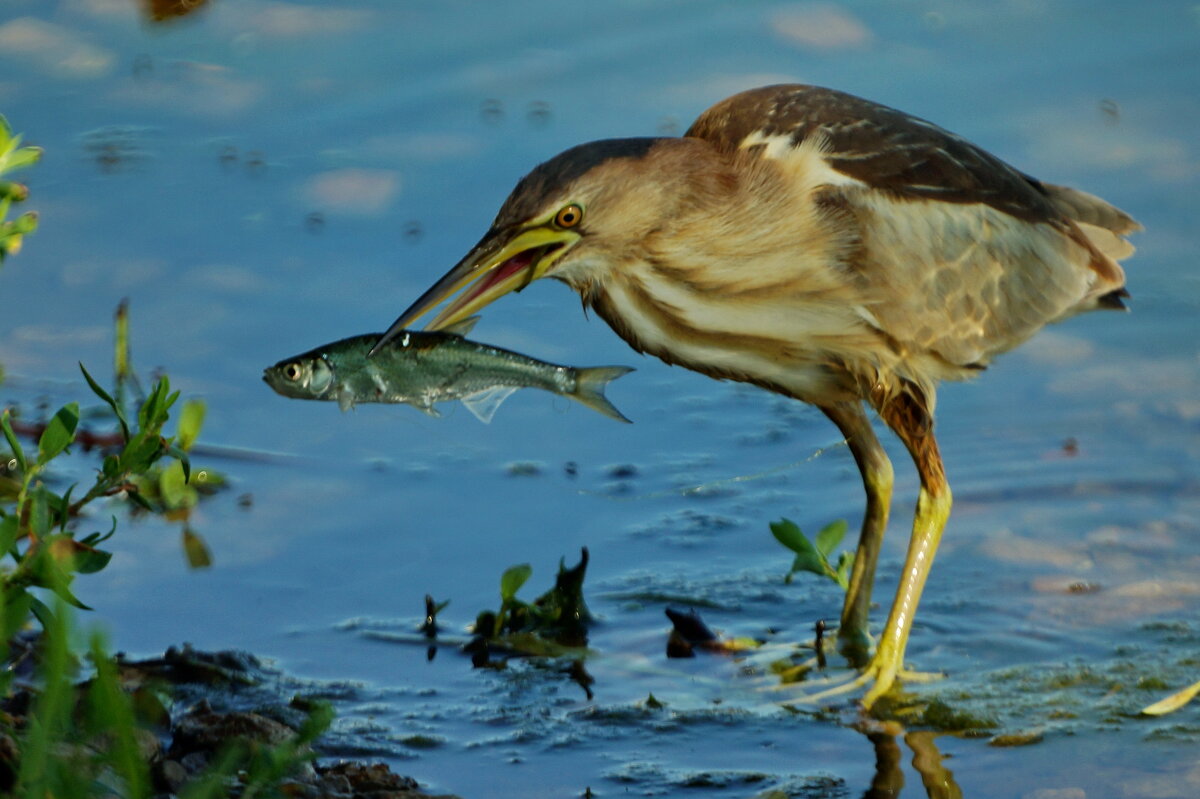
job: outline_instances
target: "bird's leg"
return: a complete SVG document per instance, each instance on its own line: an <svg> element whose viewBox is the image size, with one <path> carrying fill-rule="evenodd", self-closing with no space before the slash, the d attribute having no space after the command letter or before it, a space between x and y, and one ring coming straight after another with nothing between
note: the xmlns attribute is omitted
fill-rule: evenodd
<svg viewBox="0 0 1200 799"><path fill-rule="evenodd" d="M874 683L862 701L864 707L870 707L874 701L887 692L902 669L905 651L914 616L951 507L951 495L933 430L933 421L923 400L904 392L880 408L880 415L906 446L914 460L921 482L911 538L896 596L875 653L865 673L874 678Z"/></svg>
<svg viewBox="0 0 1200 799"><path fill-rule="evenodd" d="M870 654L871 641L868 631L868 616L876 565L888 520L893 481L893 467L874 432L861 404L856 401L820 406L822 410L841 432L859 468L866 494L866 507L859 540L838 629L838 650L854 667L866 666Z"/></svg>

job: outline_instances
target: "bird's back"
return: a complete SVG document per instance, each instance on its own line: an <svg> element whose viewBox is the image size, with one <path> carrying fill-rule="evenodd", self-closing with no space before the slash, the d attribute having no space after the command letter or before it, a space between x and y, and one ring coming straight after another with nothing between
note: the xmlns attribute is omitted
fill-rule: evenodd
<svg viewBox="0 0 1200 799"><path fill-rule="evenodd" d="M1074 189L1042 183L960 137L926 121L851 95L819 87L788 85L751 90L722 101L701 115L685 135L706 140L732 157L770 160L798 183L807 181L808 202L835 228L854 238L855 246L840 249L839 262L828 265L857 289L857 314L885 340L893 355L891 362L874 365L921 384L967 376L997 354L1020 343L1046 324L1095 307L1121 307L1125 277L1116 260L1133 252L1122 236L1140 227L1131 217L1095 196ZM814 182L814 165L824 173Z"/></svg>

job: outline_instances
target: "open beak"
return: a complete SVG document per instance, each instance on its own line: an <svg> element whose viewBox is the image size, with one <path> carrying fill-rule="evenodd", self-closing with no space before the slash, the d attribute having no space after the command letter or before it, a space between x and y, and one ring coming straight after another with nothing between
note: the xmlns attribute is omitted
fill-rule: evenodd
<svg viewBox="0 0 1200 799"><path fill-rule="evenodd" d="M502 231L490 231L463 259L417 299L407 310L402 313L372 348L372 355L403 330L443 300L461 290L460 294L441 311L427 326L428 331L442 329L470 316L500 297L513 291L519 291L531 282L543 276L552 264L580 239L578 232L558 229L547 225L526 229L506 240Z"/></svg>

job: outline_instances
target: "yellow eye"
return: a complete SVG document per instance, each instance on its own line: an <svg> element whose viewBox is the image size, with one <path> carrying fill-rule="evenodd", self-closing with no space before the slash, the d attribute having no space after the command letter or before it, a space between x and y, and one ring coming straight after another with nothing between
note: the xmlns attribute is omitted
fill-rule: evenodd
<svg viewBox="0 0 1200 799"><path fill-rule="evenodd" d="M300 378L302 374L302 370L298 362L291 362L286 365L283 370L285 378L294 382Z"/></svg>
<svg viewBox="0 0 1200 799"><path fill-rule="evenodd" d="M578 204L570 204L559 210L555 217L554 221L555 225L561 228L571 228L576 226L581 222L583 215L583 209Z"/></svg>

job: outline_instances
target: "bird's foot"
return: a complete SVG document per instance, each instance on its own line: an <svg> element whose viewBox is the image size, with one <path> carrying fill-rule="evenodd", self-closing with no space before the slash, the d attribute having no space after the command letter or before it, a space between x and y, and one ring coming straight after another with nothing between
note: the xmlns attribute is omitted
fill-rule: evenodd
<svg viewBox="0 0 1200 799"><path fill-rule="evenodd" d="M856 673L845 674L819 680L807 680L802 684L806 688L820 688L814 693L805 693L797 697L784 700L784 704L816 704L837 696L853 693L863 688L868 688L860 702L863 708L869 710L876 701L890 690L898 679L903 682L918 683L935 681L944 677L941 673L918 672L905 669L892 659L882 657L878 651L868 665ZM788 685L777 686L781 689L795 690L801 683L792 683ZM804 665L812 666L811 662Z"/></svg>

